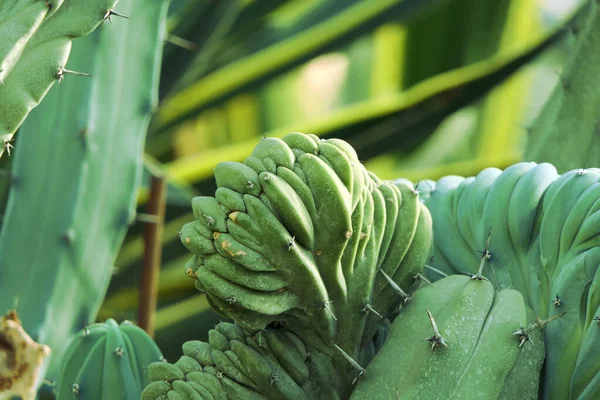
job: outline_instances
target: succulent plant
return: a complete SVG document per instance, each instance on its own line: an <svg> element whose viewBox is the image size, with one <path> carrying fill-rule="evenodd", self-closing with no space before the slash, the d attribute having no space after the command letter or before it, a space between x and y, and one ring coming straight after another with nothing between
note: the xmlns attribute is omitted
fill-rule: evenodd
<svg viewBox="0 0 600 400"><path fill-rule="evenodd" d="M545 323L537 323L532 311L526 307L522 296L517 290L505 289L497 292L489 281L476 276L452 275L418 290L393 323L387 341L368 368L365 375L353 393L351 399L516 399L537 399L541 368L544 360L544 345L541 329Z"/></svg>
<svg viewBox="0 0 600 400"><path fill-rule="evenodd" d="M300 337L282 327L265 329L252 334L231 323L221 322L214 329L210 330L208 343L199 341L190 341L183 344L183 354L179 360L173 364L156 362L150 365L148 369L149 377L153 382L143 391L142 400L157 400L161 395L172 396L174 392L185 398L203 398L226 399L330 399L339 398L341 382L332 359L318 349L306 346Z"/></svg>
<svg viewBox="0 0 600 400"><path fill-rule="evenodd" d="M63 359L60 375L56 385L57 400L76 399L124 399L139 400L142 391L149 383L147 369L150 364L162 359L162 354L156 345L144 330L127 321L118 325L113 319L109 319L104 323L96 323L87 327L71 342Z"/></svg>
<svg viewBox="0 0 600 400"><path fill-rule="evenodd" d="M511 287L521 292L527 305L541 318L549 318L567 311L562 318L546 328L544 333L547 352L544 379L544 397L551 399L577 398L594 379L600 379L599 366L591 361L596 353L590 343L597 334L594 330L600 305L597 289L600 281L600 169L582 169L569 171L560 176L551 164L520 163L501 171L492 167L471 178L451 177L442 178L437 182L425 181L417 185L433 218L434 246L433 267L445 273L475 273L478 258L491 229L489 248L489 261L482 273L498 288Z"/></svg>
<svg viewBox="0 0 600 400"><path fill-rule="evenodd" d="M0 35L3 39L0 48L0 156L12 147L11 141L15 132L32 109L37 106L54 83L62 80L65 74L72 73L66 66L73 39L87 35L115 13L112 9L119 0L90 0L86 1L70 0L6 0L0 6Z"/></svg>
<svg viewBox="0 0 600 400"><path fill-rule="evenodd" d="M196 287L205 291L215 310L249 332L254 333L278 323L302 338L306 345L319 349L332 358L341 372L343 386L340 393L347 391L357 372L349 360L369 361L373 354L371 346L382 319L395 311L418 276L429 254L431 239L430 216L411 186L382 181L364 169L351 146L340 140L320 140L316 136L293 133L281 139L265 137L243 163L223 162L214 168L218 188L214 197L196 197L191 201L196 220L185 225L181 231L181 241L195 255L186 266L186 272L196 280Z"/></svg>

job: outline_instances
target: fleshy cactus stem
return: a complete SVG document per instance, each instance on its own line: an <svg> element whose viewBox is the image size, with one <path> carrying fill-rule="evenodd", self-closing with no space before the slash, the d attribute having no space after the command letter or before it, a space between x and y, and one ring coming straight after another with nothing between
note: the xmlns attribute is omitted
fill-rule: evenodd
<svg viewBox="0 0 600 400"><path fill-rule="evenodd" d="M591 12L586 25L579 36L574 52L566 64L555 89L531 128L524 159L533 161L552 163L560 173L576 168L596 166L600 161L600 154L597 150L600 145L600 92L598 88L600 84L600 1L594 0L591 5ZM577 140L566 141L573 133L577 133Z"/></svg>

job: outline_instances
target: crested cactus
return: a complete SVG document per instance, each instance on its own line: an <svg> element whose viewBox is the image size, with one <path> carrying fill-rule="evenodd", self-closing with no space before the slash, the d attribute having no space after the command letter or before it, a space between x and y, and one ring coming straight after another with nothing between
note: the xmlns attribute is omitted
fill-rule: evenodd
<svg viewBox="0 0 600 400"><path fill-rule="evenodd" d="M142 392L142 400L157 400L161 395L175 396L169 392L174 392L185 398L209 398L207 392L215 399L335 399L339 397L341 382L331 357L320 350L306 345L301 338L284 328L268 328L252 334L233 324L222 322L209 332L209 342L190 341L183 344L183 354L179 360L173 364L158 362L151 364L148 369L149 378L153 382Z"/></svg>
<svg viewBox="0 0 600 400"><path fill-rule="evenodd" d="M44 1L40 0L27 0L21 1L9 0L0 5L0 36L2 40L0 48L0 156L12 147L11 141L15 132L32 109L38 105L54 83L62 80L65 74L73 72L65 68L70 53L72 40L89 34L114 13L112 9L119 0L95 0L91 1L61 0Z"/></svg>
<svg viewBox="0 0 600 400"><path fill-rule="evenodd" d="M139 400L142 391L149 383L147 369L150 364L163 359L161 352L145 331L127 321L118 325L114 320L110 319L103 323L96 323L87 327L70 343L62 363L60 375L56 387L57 400L78 399L108 399Z"/></svg>
<svg viewBox="0 0 600 400"><path fill-rule="evenodd" d="M496 293L492 284L487 280L476 277L453 275L418 290L392 325L388 339L367 370L365 376L353 393L351 399L512 399L516 398L537 399L541 368L544 358L544 346L541 329L545 323L536 323L532 312L526 306L521 293L512 289L504 289Z"/></svg>
<svg viewBox="0 0 600 400"><path fill-rule="evenodd" d="M197 197L191 202L196 220L185 225L181 231L181 241L195 255L186 265L186 273L196 280L196 288L205 291L215 310L250 332L257 332L274 323L280 323L303 339L307 345L329 351L341 373L344 385L339 393L347 392L356 375L356 360L369 361L373 342L382 319L394 312L420 272L429 254L431 239L430 215L418 199L418 194L411 186L382 181L364 169L351 146L340 140L320 140L316 136L292 133L282 139L264 138L243 163L223 162L214 167L218 189L214 197Z"/></svg>
<svg viewBox="0 0 600 400"><path fill-rule="evenodd" d="M600 225L598 221L600 206L600 169L573 170L559 176L555 168L549 164L519 163L503 171L491 168L472 178L446 177L436 182L426 181L418 184L433 218L434 248L433 267L445 273L474 272L469 267L482 249L488 230L492 230L489 252L490 259L483 274L499 288L511 287L521 292L527 305L541 318L550 318L560 313L568 312L561 318L547 327L544 332L547 353L544 380L544 398L551 399L577 398L588 386L595 387L600 371L598 364L594 362L596 351L590 344L597 335L595 322L600 304L597 293L600 280Z"/></svg>

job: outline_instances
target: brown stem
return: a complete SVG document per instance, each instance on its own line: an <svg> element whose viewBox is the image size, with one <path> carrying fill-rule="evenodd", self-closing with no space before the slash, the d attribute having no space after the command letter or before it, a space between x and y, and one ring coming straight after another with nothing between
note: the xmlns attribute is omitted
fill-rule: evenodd
<svg viewBox="0 0 600 400"><path fill-rule="evenodd" d="M147 214L155 216L155 220L146 222L144 233L144 245L143 268L141 276L141 285L139 293L138 312L138 325L143 329L153 338L154 332L154 323L157 300L159 271L161 260L161 250L165 212L166 198L166 181L163 176L153 176L151 179L150 196L147 206Z"/></svg>

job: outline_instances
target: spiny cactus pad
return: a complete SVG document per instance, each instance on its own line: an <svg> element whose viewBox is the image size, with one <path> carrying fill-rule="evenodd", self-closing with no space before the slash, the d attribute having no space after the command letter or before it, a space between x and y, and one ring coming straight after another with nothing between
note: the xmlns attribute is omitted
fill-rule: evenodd
<svg viewBox="0 0 600 400"><path fill-rule="evenodd" d="M37 106L54 83L62 80L65 74L72 71L65 69L71 46L71 41L76 38L87 35L112 14L111 10L119 0L7 0L0 3L0 36L3 40L0 44L0 156L12 146L10 142L15 132L32 109Z"/></svg>
<svg viewBox="0 0 600 400"><path fill-rule="evenodd" d="M434 257L430 265L446 273L475 272L479 258L490 229L492 230L489 252L490 259L482 274L499 288L511 287L521 292L526 302L540 318L549 318L567 311L563 317L548 326L544 331L547 352L544 382L544 398L557 399L576 398L586 391L589 385L599 388L600 367L596 351L591 344L598 335L594 318L599 316L600 252L600 168L572 170L560 176L551 164L520 163L501 171L490 167L472 178L452 177L441 178L438 182L425 181L418 184L424 200L432 215L434 234Z"/></svg>
<svg viewBox="0 0 600 400"><path fill-rule="evenodd" d="M354 360L360 359L365 345L371 342L383 317L393 312L403 300L401 294L410 289L429 254L431 241L431 224L429 212L420 202L412 186L382 181L365 170L351 146L339 139L321 140L313 135L292 133L282 139L264 138L243 163L222 162L214 170L218 189L214 197L197 197L191 202L196 220L185 225L181 231L181 241L195 255L186 265L186 273L195 279L197 288L205 291L215 310L250 332L256 332L273 323L281 323L314 346L332 349L333 342ZM353 371L342 356L337 360Z"/></svg>
<svg viewBox="0 0 600 400"><path fill-rule="evenodd" d="M460 275L453 275L418 290L393 323L387 341L367 369L365 375L353 393L351 399L507 399L537 399L541 365L544 359L544 346L540 330L536 328L534 314L527 310L522 296L517 290L505 289L496 293L490 281Z"/></svg>
<svg viewBox="0 0 600 400"><path fill-rule="evenodd" d="M127 321L118 325L114 320L110 319L103 323L93 324L84 329L70 344L62 363L60 375L56 387L57 400L78 399L112 399L139 400L142 391L149 383L147 369L150 364L163 359L161 352L151 338L140 328Z"/></svg>

